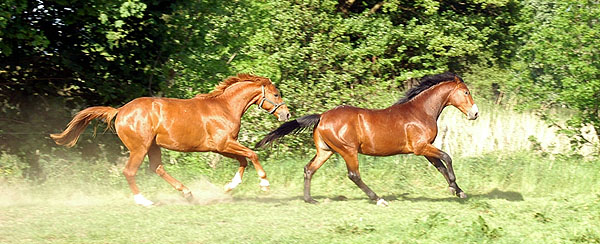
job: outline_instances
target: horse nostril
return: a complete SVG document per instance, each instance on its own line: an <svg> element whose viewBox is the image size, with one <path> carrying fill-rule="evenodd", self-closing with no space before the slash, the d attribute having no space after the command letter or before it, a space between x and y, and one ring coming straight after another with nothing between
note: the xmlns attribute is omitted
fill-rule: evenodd
<svg viewBox="0 0 600 244"><path fill-rule="evenodd" d="M280 112L279 114L278 112L278 117L279 121L285 121L289 120L291 116L289 112Z"/></svg>

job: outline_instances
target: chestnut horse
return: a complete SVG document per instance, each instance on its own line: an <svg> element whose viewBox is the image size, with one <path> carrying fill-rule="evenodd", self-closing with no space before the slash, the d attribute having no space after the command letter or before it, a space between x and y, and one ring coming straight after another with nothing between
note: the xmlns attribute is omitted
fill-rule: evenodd
<svg viewBox="0 0 600 244"><path fill-rule="evenodd" d="M268 78L245 74L239 74L235 77L230 77L219 84L211 93L198 95L190 99L184 99L145 97L135 99L119 108L100 106L88 108L77 113L63 133L50 135L57 144L72 147L92 119L100 118L110 125L112 119L116 117L114 124L118 136L131 153L123 173L134 195L135 203L145 206L154 204L141 194L135 182L135 175L145 156L149 157L149 168L178 190L189 200L193 198L190 190L181 183L165 172L161 159L161 147L181 152L202 152L211 151L239 161L239 168L231 182L225 185L225 190L229 191L241 183L248 157L253 164L260 178L260 185L263 190L268 189L269 182L255 152L241 144L237 140L242 116L251 105L255 104L277 116L280 121L288 120L290 115L287 107L284 103L278 90Z"/></svg>
<svg viewBox="0 0 600 244"><path fill-rule="evenodd" d="M387 205L386 201L375 194L361 179L359 171L358 153L375 156L386 156L412 153L423 156L436 167L448 182L450 191L462 198L466 198L466 194L456 184L450 156L432 145L437 135L437 120L443 109L449 105L455 106L471 120L478 118L478 109L473 100L467 87L461 78L449 72L441 74L423 77L419 85L409 90L406 96L390 107L383 109L367 109L348 106L339 106L322 114L308 115L285 123L270 133L255 146L259 148L290 133L313 126L313 138L316 148L316 156L304 167L304 200L309 203L317 203L310 195L311 179L313 175L334 152L339 153L346 162L349 178L373 200L379 205ZM442 162L446 162L447 167Z"/></svg>

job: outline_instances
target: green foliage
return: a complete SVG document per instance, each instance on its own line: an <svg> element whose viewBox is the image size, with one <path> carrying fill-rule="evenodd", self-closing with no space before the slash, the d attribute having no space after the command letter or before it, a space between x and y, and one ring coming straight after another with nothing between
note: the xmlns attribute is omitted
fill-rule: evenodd
<svg viewBox="0 0 600 244"><path fill-rule="evenodd" d="M534 219L535 219L540 222L543 223L547 223L551 221L551 219L550 218L545 216L543 213L537 212L534 215Z"/></svg>
<svg viewBox="0 0 600 244"><path fill-rule="evenodd" d="M508 28L503 27L515 12L511 4L483 7L477 3L465 9L442 8L436 13L428 13L427 9L415 2L415 11L408 11L392 2L384 4L380 11L370 12L377 5L373 3L357 3L345 11L334 1L325 1L314 4L280 1L254 5L263 18L254 22L255 28L231 63L235 70L243 72L255 72L272 78L282 91L294 117L323 112L341 104L373 108L385 108L401 97L400 91L405 89L405 80L450 69L458 72L468 70L469 65L480 63L487 65L504 62L509 55L498 56L501 47L510 46L510 41L502 42L502 38L507 38ZM258 122L259 118L249 115L244 122L259 125L246 132L254 134L273 129L272 123ZM309 136L304 139L290 139L293 146L311 145Z"/></svg>
<svg viewBox="0 0 600 244"><path fill-rule="evenodd" d="M365 224L360 222L358 223L348 222L344 222L332 228L334 232L340 235L355 235L366 234L374 232L376 229L375 225Z"/></svg>
<svg viewBox="0 0 600 244"><path fill-rule="evenodd" d="M490 227L483 217L482 216L478 216L477 220L473 221L471 227L471 231L470 231L465 234L471 235L477 238L482 238L482 242L484 240L492 240L500 238L502 235L502 228L500 227L496 228Z"/></svg>
<svg viewBox="0 0 600 244"><path fill-rule="evenodd" d="M414 228L415 230L413 234L415 238L425 238L433 231L445 228L448 223L448 219L440 212L433 212L422 218L418 218L414 220Z"/></svg>
<svg viewBox="0 0 600 244"><path fill-rule="evenodd" d="M433 1L273 1L217 1L213 0L191 1L97 0L44 1L8 0L0 3L0 75L0 150L24 158L34 171L39 158L30 152L58 150L46 136L63 128L74 112L91 105L121 105L139 96L164 96L186 98L209 91L224 78L240 72L248 72L270 77L283 93L293 117L323 112L341 104L383 109L396 101L415 78L448 70L461 74L481 97L502 103L504 94L511 92L524 99L517 104L536 104L543 108L560 105L579 112L564 128L576 142L586 142L579 129L585 125L593 125L598 133L598 97L600 86L597 81L597 26L598 4L593 2L534 0L520 2L507 0ZM244 145L251 145L280 123L265 113L251 110L244 116L240 139ZM277 153L307 152L312 144L310 136L286 139L288 145L279 145ZM89 145L110 147L113 152L119 152L119 142L113 137L94 142L87 136L77 148L80 152Z"/></svg>
<svg viewBox="0 0 600 244"><path fill-rule="evenodd" d="M582 233L578 233L571 238L569 239L572 241L576 243L600 243L600 235L599 235L588 229L586 231Z"/></svg>
<svg viewBox="0 0 600 244"><path fill-rule="evenodd" d="M211 91L217 83L229 76L235 75L239 70L232 69L231 61L241 58L240 49L245 46L250 45L248 39L256 30L258 22L264 21L260 9L256 9L250 1L227 2L207 0L196 2L186 2L176 5L172 14L160 17L165 21L166 27L165 32L181 50L172 54L166 61L162 69L169 74L168 79L160 81L160 88L163 95L187 98L192 97L198 93L206 93Z"/></svg>
<svg viewBox="0 0 600 244"><path fill-rule="evenodd" d="M519 78L510 85L523 97L524 105L538 109L545 113L550 108L557 106L564 106L577 112L568 120L563 129L570 137L574 138L573 142L579 145L583 142L590 143L590 139L583 136L583 127L590 125L595 129L595 139L600 138L600 65L597 51L600 47L600 41L597 37L600 32L600 27L597 16L600 12L600 3L592 1L523 1L522 22L514 28L522 37L522 46L519 50L518 58L514 65ZM551 116L545 118L556 124L556 119Z"/></svg>
<svg viewBox="0 0 600 244"><path fill-rule="evenodd" d="M4 153L0 153L0 183L6 182L17 181L22 181L24 172L28 167L28 165L20 160L18 157Z"/></svg>
<svg viewBox="0 0 600 244"><path fill-rule="evenodd" d="M73 113L88 105L120 105L131 99L151 93L159 87L151 87L153 77L164 76L157 67L173 50L171 40L162 33L165 27L160 18L163 14L170 14L171 1L154 1L145 3L127 0L101 1L43 1L10 0L0 3L0 129L0 150L20 157L31 166L28 170L39 171L39 152L50 152L55 145L47 135L62 130ZM85 140L77 147L84 152ZM112 150L120 146L114 140Z"/></svg>

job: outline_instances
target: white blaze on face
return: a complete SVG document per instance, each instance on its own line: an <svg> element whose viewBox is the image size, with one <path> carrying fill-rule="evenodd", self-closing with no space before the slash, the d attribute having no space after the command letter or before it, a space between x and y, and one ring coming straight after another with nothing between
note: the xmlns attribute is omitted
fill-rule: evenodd
<svg viewBox="0 0 600 244"><path fill-rule="evenodd" d="M473 105L469 112L468 111L468 115L469 119L476 119L478 116L478 108L476 104L473 104Z"/></svg>

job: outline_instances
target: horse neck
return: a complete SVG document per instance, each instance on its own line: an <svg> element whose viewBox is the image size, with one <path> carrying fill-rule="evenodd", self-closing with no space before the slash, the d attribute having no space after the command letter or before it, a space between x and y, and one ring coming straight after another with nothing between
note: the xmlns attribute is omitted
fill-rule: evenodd
<svg viewBox="0 0 600 244"><path fill-rule="evenodd" d="M424 91L416 97L407 103L409 103L416 107L420 107L419 111L423 111L429 117L437 121L441 113L448 103L449 96L454 87L450 81L445 83L439 84L431 88Z"/></svg>
<svg viewBox="0 0 600 244"><path fill-rule="evenodd" d="M235 84L230 87L226 88L223 94L216 98L221 99L223 103L227 105L232 114L241 119L243 115L251 105L257 102L261 93L260 85L253 83L245 82Z"/></svg>

